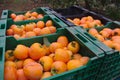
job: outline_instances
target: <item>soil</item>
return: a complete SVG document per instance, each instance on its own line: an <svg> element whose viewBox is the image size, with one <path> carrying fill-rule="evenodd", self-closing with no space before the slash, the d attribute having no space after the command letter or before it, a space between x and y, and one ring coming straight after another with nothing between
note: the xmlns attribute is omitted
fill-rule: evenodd
<svg viewBox="0 0 120 80"><path fill-rule="evenodd" d="M2 11L7 9L10 10L14 11L15 12L25 11L30 10L37 7L49 7L49 4L46 2L44 2L48 0L0 0L0 16L2 12Z"/></svg>

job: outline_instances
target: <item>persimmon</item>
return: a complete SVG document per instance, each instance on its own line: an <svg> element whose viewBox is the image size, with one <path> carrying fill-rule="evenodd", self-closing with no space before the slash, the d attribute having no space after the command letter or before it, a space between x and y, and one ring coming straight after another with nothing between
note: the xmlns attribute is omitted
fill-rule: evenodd
<svg viewBox="0 0 120 80"><path fill-rule="evenodd" d="M34 59L32 60L37 60L42 57L46 55L46 52L44 47L39 43L33 43L30 47L30 53L29 54L30 58Z"/></svg>
<svg viewBox="0 0 120 80"><path fill-rule="evenodd" d="M52 74L51 72L44 72L41 78L42 79L47 78L53 75Z"/></svg>
<svg viewBox="0 0 120 80"><path fill-rule="evenodd" d="M56 49L61 48L63 48L63 45L62 44L57 42L52 42L54 43L51 43L49 47L50 51L50 52L54 53Z"/></svg>
<svg viewBox="0 0 120 80"><path fill-rule="evenodd" d="M61 61L65 62L65 63L69 61L71 57L70 56L68 52L66 50L62 49L56 49L55 51L54 60L57 61Z"/></svg>
<svg viewBox="0 0 120 80"><path fill-rule="evenodd" d="M43 35L47 34L51 34L51 32L49 28L47 27L46 27L42 29L41 30L40 34Z"/></svg>
<svg viewBox="0 0 120 80"><path fill-rule="evenodd" d="M113 31L112 35L119 35L120 37L120 29L119 28L115 28Z"/></svg>
<svg viewBox="0 0 120 80"><path fill-rule="evenodd" d="M86 56L80 58L80 62L84 65L86 65L90 59L89 57L84 57Z"/></svg>
<svg viewBox="0 0 120 80"><path fill-rule="evenodd" d="M5 60L7 61L11 60L9 61L13 61L15 58L13 54L13 50L7 50L5 53Z"/></svg>
<svg viewBox="0 0 120 80"><path fill-rule="evenodd" d="M53 64L53 59L51 57L47 56L44 56L39 59L39 63L43 66L43 70L45 71L49 71L51 68L52 62Z"/></svg>
<svg viewBox="0 0 120 80"><path fill-rule="evenodd" d="M111 40L112 38L112 40L119 39L120 39L120 36L115 35L117 36L112 36Z"/></svg>
<svg viewBox="0 0 120 80"><path fill-rule="evenodd" d="M15 67L7 66L4 68L4 80L17 80L17 71Z"/></svg>
<svg viewBox="0 0 120 80"><path fill-rule="evenodd" d="M31 16L37 17L38 15L38 13L37 12L33 12L32 11Z"/></svg>
<svg viewBox="0 0 120 80"><path fill-rule="evenodd" d="M22 35L23 31L21 28L15 27L13 29L14 34Z"/></svg>
<svg viewBox="0 0 120 80"><path fill-rule="evenodd" d="M27 11L25 14L25 15L28 19L31 15L30 11Z"/></svg>
<svg viewBox="0 0 120 80"><path fill-rule="evenodd" d="M38 14L37 18L39 19L44 17L43 16L42 14Z"/></svg>
<svg viewBox="0 0 120 80"><path fill-rule="evenodd" d="M6 33L8 36L12 36L14 33L13 29L8 29L6 32Z"/></svg>
<svg viewBox="0 0 120 80"><path fill-rule="evenodd" d="M82 57L80 54L76 53L77 54L73 54L72 59L75 59L80 60Z"/></svg>
<svg viewBox="0 0 120 80"><path fill-rule="evenodd" d="M16 17L14 20L15 21L21 21L25 18L21 15L17 16Z"/></svg>
<svg viewBox="0 0 120 80"><path fill-rule="evenodd" d="M36 36L35 32L31 31L27 32L26 31L25 37L28 38Z"/></svg>
<svg viewBox="0 0 120 80"><path fill-rule="evenodd" d="M34 27L32 24L26 24L25 26L25 30L26 32L31 31L35 28Z"/></svg>
<svg viewBox="0 0 120 80"><path fill-rule="evenodd" d="M82 26L84 28L88 28L90 27L86 24L80 24L80 26Z"/></svg>
<svg viewBox="0 0 120 80"><path fill-rule="evenodd" d="M13 37L18 40L19 39L21 38L20 35L16 34L14 34Z"/></svg>
<svg viewBox="0 0 120 80"><path fill-rule="evenodd" d="M98 32L105 38L107 38L111 35L109 34L108 33L108 32L101 30L103 31Z"/></svg>
<svg viewBox="0 0 120 80"><path fill-rule="evenodd" d="M98 31L94 28L92 28L88 31L90 35L91 34L92 36L96 36L94 35L98 34Z"/></svg>
<svg viewBox="0 0 120 80"><path fill-rule="evenodd" d="M10 26L10 29L13 29L18 26L16 25L14 25L14 24Z"/></svg>
<svg viewBox="0 0 120 80"><path fill-rule="evenodd" d="M17 72L17 76L18 76L17 80L28 80L25 75L23 69L18 69Z"/></svg>
<svg viewBox="0 0 120 80"><path fill-rule="evenodd" d="M28 57L28 53L29 53L28 47L24 46L26 45L18 44L13 53L14 53L15 58L20 59L26 59Z"/></svg>
<svg viewBox="0 0 120 80"><path fill-rule="evenodd" d="M117 43L120 44L120 39L113 39L112 41L113 43Z"/></svg>
<svg viewBox="0 0 120 80"><path fill-rule="evenodd" d="M104 40L103 43L107 46L111 48L113 48L113 42L110 40Z"/></svg>
<svg viewBox="0 0 120 80"><path fill-rule="evenodd" d="M75 59L77 60L73 59L75 60L70 60L67 64L67 69L70 70L83 66L83 65L80 61L80 60Z"/></svg>
<svg viewBox="0 0 120 80"><path fill-rule="evenodd" d="M95 37L99 40L103 42L105 40L103 36L99 34L96 34Z"/></svg>
<svg viewBox="0 0 120 80"><path fill-rule="evenodd" d="M51 71L51 72L53 75L62 73L66 71L67 70L67 66L64 62L60 61L56 61L52 64Z"/></svg>
<svg viewBox="0 0 120 80"><path fill-rule="evenodd" d="M73 23L74 23L72 19L68 18L67 19L67 20Z"/></svg>
<svg viewBox="0 0 120 80"><path fill-rule="evenodd" d="M15 63L17 67L17 69L22 69L23 68L23 64L24 60L15 60Z"/></svg>
<svg viewBox="0 0 120 80"><path fill-rule="evenodd" d="M53 59L55 55L56 54L52 53L48 56L51 57Z"/></svg>
<svg viewBox="0 0 120 80"><path fill-rule="evenodd" d="M41 29L39 28L34 28L33 31L37 36L41 35L40 32L41 34Z"/></svg>
<svg viewBox="0 0 120 80"><path fill-rule="evenodd" d="M74 24L79 25L80 23L80 19L78 18L74 18L73 20Z"/></svg>
<svg viewBox="0 0 120 80"><path fill-rule="evenodd" d="M49 27L48 27L51 33L55 33L56 31L56 27L52 26L51 26Z"/></svg>
<svg viewBox="0 0 120 80"><path fill-rule="evenodd" d="M71 51L67 49L66 50L68 54L69 54L70 58L71 59L73 55L72 51Z"/></svg>
<svg viewBox="0 0 120 80"><path fill-rule="evenodd" d="M50 51L49 47L45 45L43 45L44 49L45 49L46 55L47 55L51 54Z"/></svg>
<svg viewBox="0 0 120 80"><path fill-rule="evenodd" d="M73 52L71 53L77 53L79 51L80 47L79 43L75 41L71 41L68 45L67 48Z"/></svg>
<svg viewBox="0 0 120 80"><path fill-rule="evenodd" d="M96 22L94 23L101 25L102 24L100 20L97 19L93 21Z"/></svg>
<svg viewBox="0 0 120 80"><path fill-rule="evenodd" d="M64 46L62 47L67 47L68 43L69 42L67 37L65 36L59 36L57 40L57 42L62 44Z"/></svg>
<svg viewBox="0 0 120 80"><path fill-rule="evenodd" d="M87 17L82 17L80 21L81 24L83 24L87 21Z"/></svg>
<svg viewBox="0 0 120 80"><path fill-rule="evenodd" d="M48 27L53 26L53 22L50 20L49 20L45 23L46 27Z"/></svg>
<svg viewBox="0 0 120 80"><path fill-rule="evenodd" d="M29 58L28 58L24 60L23 65L24 66L25 66L33 62L35 62L33 59Z"/></svg>
<svg viewBox="0 0 120 80"><path fill-rule="evenodd" d="M16 17L16 14L14 13L13 13L9 16L13 19L17 18Z"/></svg>
<svg viewBox="0 0 120 80"><path fill-rule="evenodd" d="M116 50L120 51L120 44L118 43L113 43L113 48Z"/></svg>
<svg viewBox="0 0 120 80"><path fill-rule="evenodd" d="M16 64L12 61L6 61L5 63L5 67L9 66L12 67L17 68Z"/></svg>
<svg viewBox="0 0 120 80"><path fill-rule="evenodd" d="M92 16L87 16L87 21L92 22L94 20Z"/></svg>
<svg viewBox="0 0 120 80"><path fill-rule="evenodd" d="M35 62L35 64L30 64L23 67L23 70L26 77L31 80L39 80L41 77L43 73L43 68L41 64L40 66L40 64Z"/></svg>
<svg viewBox="0 0 120 80"><path fill-rule="evenodd" d="M45 24L43 21L38 21L37 23L37 27L41 29L44 28Z"/></svg>

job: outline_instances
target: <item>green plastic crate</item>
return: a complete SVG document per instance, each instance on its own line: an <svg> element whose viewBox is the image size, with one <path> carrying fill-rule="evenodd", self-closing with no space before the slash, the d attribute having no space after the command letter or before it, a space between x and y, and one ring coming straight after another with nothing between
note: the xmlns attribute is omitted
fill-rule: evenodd
<svg viewBox="0 0 120 80"><path fill-rule="evenodd" d="M97 80L110 80L114 78L116 75L117 77L120 72L119 67L120 67L119 63L120 59L120 56L119 51L114 50L108 47L101 42L99 41L87 32L80 27L75 27L76 31L77 31L87 38L93 43L105 52L105 56L103 64L100 71L99 72L98 77L97 75ZM119 26L117 25L116 27L116 24L115 23L111 23L110 21L110 23L103 27L95 28L99 31L101 31L103 28L108 27L112 29L116 28L117 27Z"/></svg>
<svg viewBox="0 0 120 80"><path fill-rule="evenodd" d="M38 21L42 21L47 22L45 21L52 20L53 21L53 25L58 29L58 28L62 28L67 27L67 25L55 16L53 15L48 15L44 16L44 18L36 20L31 20L27 21L29 20L18 22L14 22L12 19L0 20L0 29L1 33L0 31L0 36L5 36L6 34L6 30L9 29L10 26L14 24L18 25L22 25L27 24L33 22L37 23Z"/></svg>
<svg viewBox="0 0 120 80"><path fill-rule="evenodd" d="M4 76L3 72L4 74L4 58L5 48L5 44L6 38L4 37L0 37L0 80L3 80Z"/></svg>
<svg viewBox="0 0 120 80"><path fill-rule="evenodd" d="M1 15L1 19L9 19L11 14L14 13L18 15L20 14L24 14L28 11L15 12L11 10L3 10ZM34 11L40 14L46 15L53 14L51 12L47 10L49 8L45 7L39 7L35 8L29 11L33 12Z"/></svg>
<svg viewBox="0 0 120 80"><path fill-rule="evenodd" d="M102 64L103 60L104 52L98 48L88 40L80 34L76 32L72 31L73 32L68 32L70 31L64 28L62 28L58 30L57 33L46 35L36 37L32 38L28 38L23 40L24 39L18 40L17 40L10 36L8 37L6 37L6 41L5 50L13 49L12 50L19 44L22 44L28 46L29 46L34 43L37 42L41 43L42 45L43 43L43 38L47 38L50 43L56 41L58 37L63 35L68 37L69 41L74 41L72 40L78 41L78 42L80 45L80 49L79 53L81 53L81 55L90 57L90 60L87 65L77 68L73 70L69 71L59 74L56 75L45 79L43 80L95 80L97 74ZM4 61L3 59L2 64L0 67L3 67L4 65ZM1 74L0 76L3 76L4 75L3 71L1 72L0 73ZM0 78L1 80L5 80L2 78Z"/></svg>

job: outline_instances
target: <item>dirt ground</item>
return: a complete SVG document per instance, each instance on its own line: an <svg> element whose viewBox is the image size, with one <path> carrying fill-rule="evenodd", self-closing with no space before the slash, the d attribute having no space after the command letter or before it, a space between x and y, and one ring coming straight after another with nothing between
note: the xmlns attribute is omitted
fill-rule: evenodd
<svg viewBox="0 0 120 80"><path fill-rule="evenodd" d="M0 0L0 16L2 12L2 11L7 9L10 10L17 12L30 10L34 8L44 6L42 7L47 7L50 5L46 2L45 1L47 0L37 0L35 1L37 2L33 2L36 0L33 1L34 0Z"/></svg>

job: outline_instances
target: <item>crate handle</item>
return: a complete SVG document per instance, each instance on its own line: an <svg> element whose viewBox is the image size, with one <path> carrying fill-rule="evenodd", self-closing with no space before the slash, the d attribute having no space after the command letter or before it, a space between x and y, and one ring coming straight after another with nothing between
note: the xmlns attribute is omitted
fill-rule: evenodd
<svg viewBox="0 0 120 80"><path fill-rule="evenodd" d="M49 42L48 38L44 37L43 38L43 42L46 46L50 46L50 42Z"/></svg>
<svg viewBox="0 0 120 80"><path fill-rule="evenodd" d="M93 40L98 40L86 32L83 33L88 37Z"/></svg>
<svg viewBox="0 0 120 80"><path fill-rule="evenodd" d="M115 23L119 25L120 25L120 22L116 21L112 21Z"/></svg>
<svg viewBox="0 0 120 80"><path fill-rule="evenodd" d="M60 22L57 18L54 18L55 21Z"/></svg>
<svg viewBox="0 0 120 80"><path fill-rule="evenodd" d="M8 10L3 10L1 18L3 18L1 19L7 18Z"/></svg>
<svg viewBox="0 0 120 80"><path fill-rule="evenodd" d="M77 39L80 39L85 43L89 42L85 39L86 38L81 35L82 34L77 34L75 35L79 38Z"/></svg>

